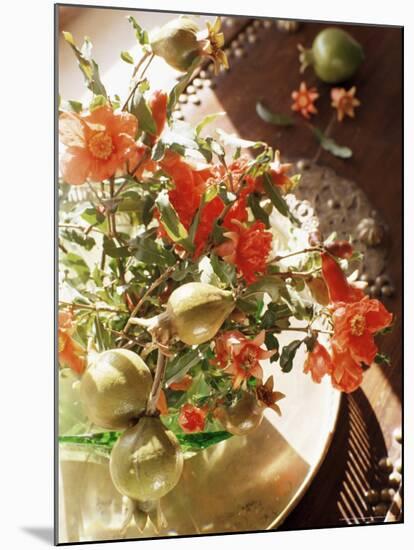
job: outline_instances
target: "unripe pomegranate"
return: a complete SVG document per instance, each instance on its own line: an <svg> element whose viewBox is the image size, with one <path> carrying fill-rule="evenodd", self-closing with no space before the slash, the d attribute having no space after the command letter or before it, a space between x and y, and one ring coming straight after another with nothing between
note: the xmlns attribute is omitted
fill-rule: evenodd
<svg viewBox="0 0 414 550"><path fill-rule="evenodd" d="M171 337L176 337L187 345L199 345L212 339L216 334L225 320L236 306L232 292L222 290L212 285L198 282L194 282L185 284L173 291L167 302L166 311L159 315L150 319L132 319L133 323L147 328L159 342L166 343Z"/></svg>
<svg viewBox="0 0 414 550"><path fill-rule="evenodd" d="M241 398L236 403L226 407L222 405L216 408L214 415L220 422L227 431L235 435L245 435L252 431L259 426L262 420L265 407L260 404L257 399L255 394L249 392L243 391Z"/></svg>
<svg viewBox="0 0 414 550"><path fill-rule="evenodd" d="M113 349L101 353L95 362L88 367L81 380L80 395L87 415L91 421L99 426L110 429L123 429L129 427L134 420L144 412L152 384L152 378L150 370L140 356L130 350L120 349Z"/></svg>

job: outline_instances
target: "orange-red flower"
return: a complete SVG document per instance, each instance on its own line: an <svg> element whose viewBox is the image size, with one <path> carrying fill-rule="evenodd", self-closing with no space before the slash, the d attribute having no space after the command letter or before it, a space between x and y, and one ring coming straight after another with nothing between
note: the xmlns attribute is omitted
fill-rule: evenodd
<svg viewBox="0 0 414 550"><path fill-rule="evenodd" d="M328 351L323 345L316 341L312 351L308 353L304 366L303 372L306 374L310 371L312 379L315 383L320 383L323 376L332 372L333 368L332 361Z"/></svg>
<svg viewBox="0 0 414 550"><path fill-rule="evenodd" d="M353 247L349 241L343 240L337 240L324 245L326 250L331 254L335 256L343 259L347 259L351 258L354 251Z"/></svg>
<svg viewBox="0 0 414 550"><path fill-rule="evenodd" d="M356 89L355 85L349 90L347 91L343 88L333 88L331 91L331 97L332 101L331 106L337 109L337 120L341 122L346 115L352 118L355 116L354 107L360 106L360 101L355 97Z"/></svg>
<svg viewBox="0 0 414 550"><path fill-rule="evenodd" d="M348 393L355 391L359 387L362 382L363 376L363 371L361 365L354 360L348 349L342 349L332 340L332 363L331 380L333 387L343 392Z"/></svg>
<svg viewBox="0 0 414 550"><path fill-rule="evenodd" d="M152 172L156 171L157 167L157 163L150 159L151 153L150 149L144 145L137 145L133 152L131 154L128 160L127 164L128 172L135 177L139 179L143 176L144 172Z"/></svg>
<svg viewBox="0 0 414 550"><path fill-rule="evenodd" d="M314 87L308 89L305 82L301 82L300 86L298 90L292 92L291 96L294 101L291 107L293 111L300 112L305 118L309 119L311 114L315 114L318 112L314 104L319 95Z"/></svg>
<svg viewBox="0 0 414 550"><path fill-rule="evenodd" d="M345 275L337 261L328 253L324 253L321 255L322 265L322 275L328 289L330 302L355 302L361 300L364 296L363 291L350 285Z"/></svg>
<svg viewBox="0 0 414 550"><path fill-rule="evenodd" d="M254 339L248 339L241 333L234 331L232 337L227 340L231 350L230 361L226 371L233 375L233 387L238 388L243 382L251 377L254 377L260 380L263 378L263 372L259 362L272 356L275 351L268 351L260 347L264 344L265 332L263 329Z"/></svg>
<svg viewBox="0 0 414 550"><path fill-rule="evenodd" d="M380 301L366 297L358 302L338 304L333 313L334 333L333 341L337 348L342 352L347 351L354 361L368 365L372 363L377 353L378 349L374 341L374 334L380 330L389 326L392 321L392 315Z"/></svg>
<svg viewBox="0 0 414 550"><path fill-rule="evenodd" d="M256 395L260 404L273 410L280 416L281 412L279 405L276 403L286 396L282 393L274 390L274 379L271 375L265 383L259 383L256 388Z"/></svg>
<svg viewBox="0 0 414 550"><path fill-rule="evenodd" d="M189 433L201 432L204 430L207 411L201 408L195 406L189 403L187 403L181 407L180 413L178 418L178 422L181 428L184 432Z"/></svg>
<svg viewBox="0 0 414 550"><path fill-rule="evenodd" d="M211 362L218 367L224 369L228 367L232 352L232 344L236 343L246 337L239 331L227 331L220 334L215 340L215 359Z"/></svg>
<svg viewBox="0 0 414 550"><path fill-rule="evenodd" d="M125 164L135 149L135 137L138 126L138 121L132 114L124 112L114 113L111 107L107 105L96 109L86 116L68 112L62 113L59 118L59 133L61 142L66 146L61 162L61 170L63 178L67 183L75 185L83 184L88 180L100 182L113 176L118 172L125 170Z"/></svg>
<svg viewBox="0 0 414 550"><path fill-rule="evenodd" d="M273 184L288 191L293 187L293 183L287 174L293 165L289 163L280 163L280 155L279 151L276 151L274 161L269 164L269 169L267 172ZM259 176L255 182L255 190L262 193L264 192L263 185L263 176Z"/></svg>
<svg viewBox="0 0 414 550"><path fill-rule="evenodd" d="M86 352L80 344L74 340L72 336L75 330L73 322L73 317L71 313L61 311L63 312L59 312L58 327L58 356L60 364L70 368L78 374L82 374L86 367Z"/></svg>
<svg viewBox="0 0 414 550"><path fill-rule="evenodd" d="M199 223L196 232L194 240L195 248L194 256L197 258L204 248L212 231L215 222L222 212L224 208L224 204L222 200L219 196L217 196L202 207Z"/></svg>
<svg viewBox="0 0 414 550"><path fill-rule="evenodd" d="M266 270L267 258L271 249L272 235L265 230L265 225L259 221L255 221L250 227L246 227L235 220L232 221L233 230L224 234L227 240L216 248L214 251L226 261L235 265L248 284L255 282L258 274L263 274Z"/></svg>
<svg viewBox="0 0 414 550"><path fill-rule="evenodd" d="M160 90L156 90L152 95L149 101L149 105L153 118L155 122L157 131L156 132L157 137L161 134L164 128L167 118L167 106L168 96L166 92Z"/></svg>
<svg viewBox="0 0 414 550"><path fill-rule="evenodd" d="M161 390L158 399L157 404L157 408L161 415L168 415L168 405L165 393L163 390Z"/></svg>
<svg viewBox="0 0 414 550"><path fill-rule="evenodd" d="M184 377L177 381L170 384L169 388L175 391L187 391L190 387L192 385L193 379L191 375L189 374L185 374Z"/></svg>

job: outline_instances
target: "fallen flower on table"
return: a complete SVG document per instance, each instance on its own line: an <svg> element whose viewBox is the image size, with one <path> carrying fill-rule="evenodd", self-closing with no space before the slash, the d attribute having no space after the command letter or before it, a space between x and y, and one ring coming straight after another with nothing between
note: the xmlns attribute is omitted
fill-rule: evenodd
<svg viewBox="0 0 414 550"><path fill-rule="evenodd" d="M309 120L311 114L317 114L317 110L314 104L317 99L318 99L319 95L315 87L307 88L306 82L302 81L299 87L299 89L292 92L291 96L294 101L291 107L292 110L298 112L303 116Z"/></svg>
<svg viewBox="0 0 414 550"><path fill-rule="evenodd" d="M354 86L347 91L343 88L333 88L331 91L331 97L332 101L331 106L337 110L337 120L341 123L345 116L348 116L354 118L355 115L354 108L359 106L360 102L355 96L356 91L356 87Z"/></svg>

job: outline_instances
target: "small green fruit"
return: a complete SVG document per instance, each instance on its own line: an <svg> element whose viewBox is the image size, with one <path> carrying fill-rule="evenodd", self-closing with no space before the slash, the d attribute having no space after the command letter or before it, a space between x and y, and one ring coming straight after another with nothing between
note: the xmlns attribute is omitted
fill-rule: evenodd
<svg viewBox="0 0 414 550"><path fill-rule="evenodd" d="M171 295L167 303L167 311L173 329L173 333L177 335L179 339L188 345L197 345L208 341L214 337L227 317L230 315L235 306L234 298L231 292L222 290L209 284L195 282L183 285L174 291Z"/></svg>
<svg viewBox="0 0 414 550"><path fill-rule="evenodd" d="M226 430L234 435L245 435L252 431L259 426L262 420L264 411L264 407L259 404L255 395L249 392L243 392L241 397L236 403L229 406L230 407L220 406L215 410L215 416L220 422Z"/></svg>
<svg viewBox="0 0 414 550"><path fill-rule="evenodd" d="M177 439L173 433L166 428L158 417L144 417L140 419L136 425L126 430L117 441L112 450L110 460L110 472L114 485L120 493L142 503L156 501L173 489L180 479L183 467L183 455Z"/></svg>
<svg viewBox="0 0 414 550"><path fill-rule="evenodd" d="M200 29L190 17L182 16L169 22L160 28L154 30L150 36L150 43L153 53L158 56L163 58L170 66L182 72L186 72L200 53L200 46L197 38L197 34Z"/></svg>
<svg viewBox="0 0 414 550"><path fill-rule="evenodd" d="M199 345L212 339L235 307L234 297L231 292L222 290L212 285L198 282L191 282L183 285L172 292L167 303L166 311L150 319L135 318L130 322L145 327L152 334L155 340L163 344L168 344L169 338L176 337L188 345Z"/></svg>
<svg viewBox="0 0 414 550"><path fill-rule="evenodd" d="M99 426L110 429L123 429L129 427L132 421L137 418L144 412L152 384L151 372L143 360L135 353L129 350L119 349L113 349L101 353L95 362L89 366L82 377L80 391L81 399L90 420Z"/></svg>
<svg viewBox="0 0 414 550"><path fill-rule="evenodd" d="M330 83L340 83L352 77L364 59L364 54L361 46L350 34L339 28L332 27L322 30L315 38L312 45L312 49L308 50L302 49L300 56L303 71L308 65L312 65L316 74L323 82Z"/></svg>

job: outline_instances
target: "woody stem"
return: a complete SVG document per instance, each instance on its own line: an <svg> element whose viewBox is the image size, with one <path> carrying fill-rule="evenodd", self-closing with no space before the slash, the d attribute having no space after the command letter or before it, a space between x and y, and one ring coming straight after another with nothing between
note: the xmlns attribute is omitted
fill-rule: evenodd
<svg viewBox="0 0 414 550"><path fill-rule="evenodd" d="M153 383L150 394L148 400L146 411L147 415L151 416L155 414L157 410L157 405L161 390L162 384L165 374L167 362L167 359L160 349L158 349L158 353L157 362Z"/></svg>
<svg viewBox="0 0 414 550"><path fill-rule="evenodd" d="M316 252L322 252L322 249L319 247L310 247L302 250L290 253L285 255L281 255L277 256L270 261L269 264L274 263L300 254Z"/></svg>

